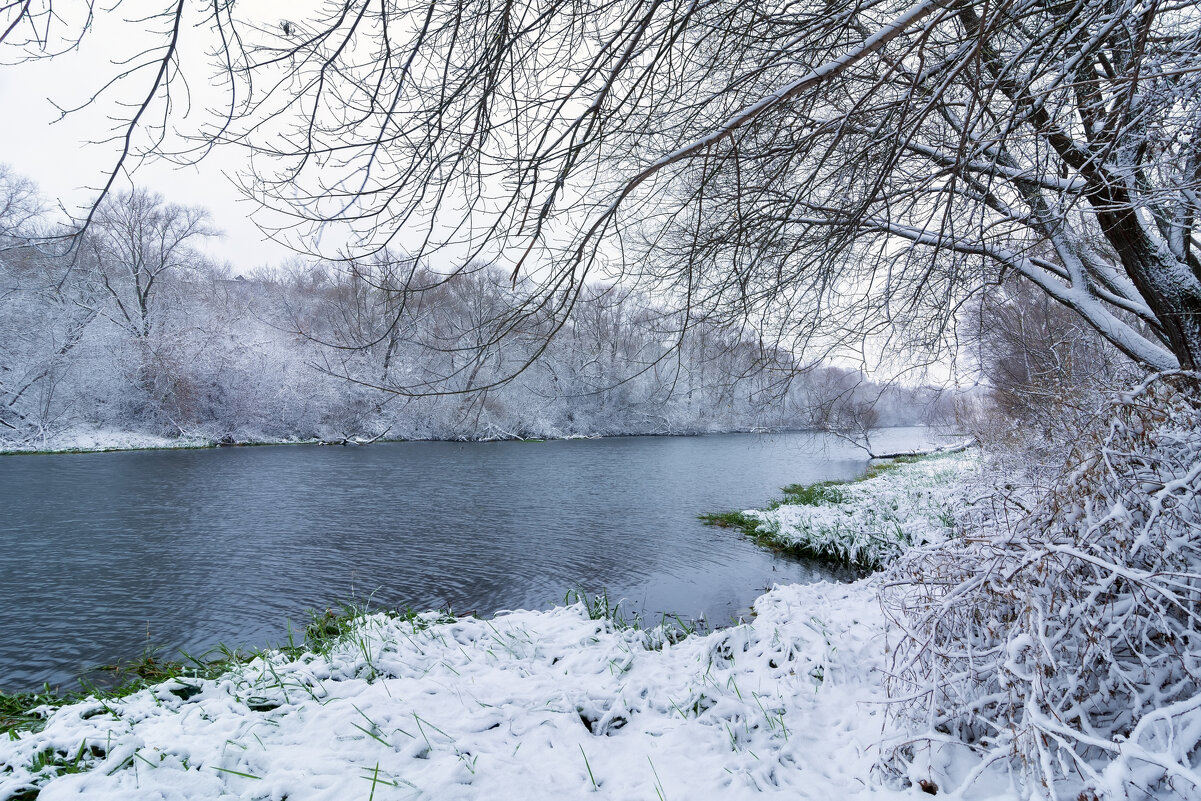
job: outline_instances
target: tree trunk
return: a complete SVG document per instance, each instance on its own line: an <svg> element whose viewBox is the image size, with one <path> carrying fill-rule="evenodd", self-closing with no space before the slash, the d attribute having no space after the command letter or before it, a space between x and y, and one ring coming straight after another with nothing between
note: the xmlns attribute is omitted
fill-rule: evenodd
<svg viewBox="0 0 1201 801"><path fill-rule="evenodd" d="M1117 211L1100 212L1098 218L1107 239L1117 251L1125 269L1160 322L1169 347L1180 363L1181 369L1194 370L1201 364L1201 281L1186 264L1181 263L1169 254L1160 253L1152 245L1132 209L1127 207Z"/></svg>

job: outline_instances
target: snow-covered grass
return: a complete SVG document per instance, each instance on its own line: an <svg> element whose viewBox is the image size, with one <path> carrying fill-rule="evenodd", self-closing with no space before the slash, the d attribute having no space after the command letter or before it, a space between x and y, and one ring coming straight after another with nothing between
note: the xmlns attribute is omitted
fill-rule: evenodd
<svg viewBox="0 0 1201 801"><path fill-rule="evenodd" d="M660 627L646 630L623 626L581 603L548 611L503 613L490 620L430 614L402 617L375 614L359 617L307 651L271 651L211 679L171 679L120 699L93 698L45 711L44 725L0 739L0 798L165 799L520 799L597 797L619 799L756 798L765 793L818 798L916 798L922 794L906 780L871 779L881 736L892 736L883 711L884 622L873 585L862 583L778 587L758 599L754 621L703 636Z"/></svg>
<svg viewBox="0 0 1201 801"><path fill-rule="evenodd" d="M850 481L784 487L785 498L765 509L704 516L713 524L737 526L763 544L823 560L860 568L877 569L890 563L911 546L943 541L952 534L956 513L971 501L967 498L968 475L979 469L979 457L974 451L899 459L873 466L863 477Z"/></svg>

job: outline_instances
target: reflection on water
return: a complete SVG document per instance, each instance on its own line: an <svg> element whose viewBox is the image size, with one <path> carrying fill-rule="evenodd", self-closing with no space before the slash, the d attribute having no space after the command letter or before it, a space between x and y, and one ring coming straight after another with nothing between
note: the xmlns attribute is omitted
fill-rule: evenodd
<svg viewBox="0 0 1201 801"><path fill-rule="evenodd" d="M360 448L284 447L0 457L0 688L10 692L67 681L92 666L132 658L149 646L199 653L219 643L251 646L283 641L288 619L303 624L307 611L356 599L384 607L445 608L489 614L504 608L542 608L561 601L571 588L606 593L649 619L667 613L725 624L738 616L762 589L774 583L813 581L830 575L815 567L767 552L729 530L704 527L695 518L702 512L763 505L785 484L854 476L865 466L861 451L807 434L778 434L664 438L643 437L537 443L382 443ZM922 432L900 429L890 433L900 446L912 445Z"/></svg>

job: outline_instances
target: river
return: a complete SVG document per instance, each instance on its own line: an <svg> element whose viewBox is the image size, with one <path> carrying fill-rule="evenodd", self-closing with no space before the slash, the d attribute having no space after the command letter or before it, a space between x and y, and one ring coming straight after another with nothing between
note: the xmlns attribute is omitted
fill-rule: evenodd
<svg viewBox="0 0 1201 801"><path fill-rule="evenodd" d="M764 505L786 484L854 477L867 465L862 451L824 436L790 433L491 443L405 442L356 447L293 446L0 457L0 690L14 692L62 684L96 666L137 657L148 647L161 647L164 656L203 652L216 644L256 647L285 641L289 622L302 631L307 613L351 601L382 607L443 608L489 615L501 609L542 608L562 602L569 589L602 592L652 622L667 613L723 625L736 619L762 590L776 583L810 582L832 576L825 569L763 550L732 530L706 527L695 518L699 513ZM889 447L913 447L925 441L921 429L885 431Z"/></svg>

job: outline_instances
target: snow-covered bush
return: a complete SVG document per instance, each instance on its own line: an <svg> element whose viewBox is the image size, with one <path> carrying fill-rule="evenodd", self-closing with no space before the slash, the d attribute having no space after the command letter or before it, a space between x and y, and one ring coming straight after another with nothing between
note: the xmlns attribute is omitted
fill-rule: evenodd
<svg viewBox="0 0 1201 801"><path fill-rule="evenodd" d="M909 553L895 564L885 602L891 618L905 633L894 655L893 696L900 714L930 732L929 743L963 741L986 756L986 762L1007 761L1021 777L1027 794L1039 798L1123 799L1148 796L1197 798L1201 793L1201 489L1201 378L1194 372L1155 376L1113 406L1107 432L1096 441L1081 443L1064 478L1050 491L1019 493L999 489L987 518L975 521L962 538ZM912 744L893 753L902 769L916 753Z"/></svg>

